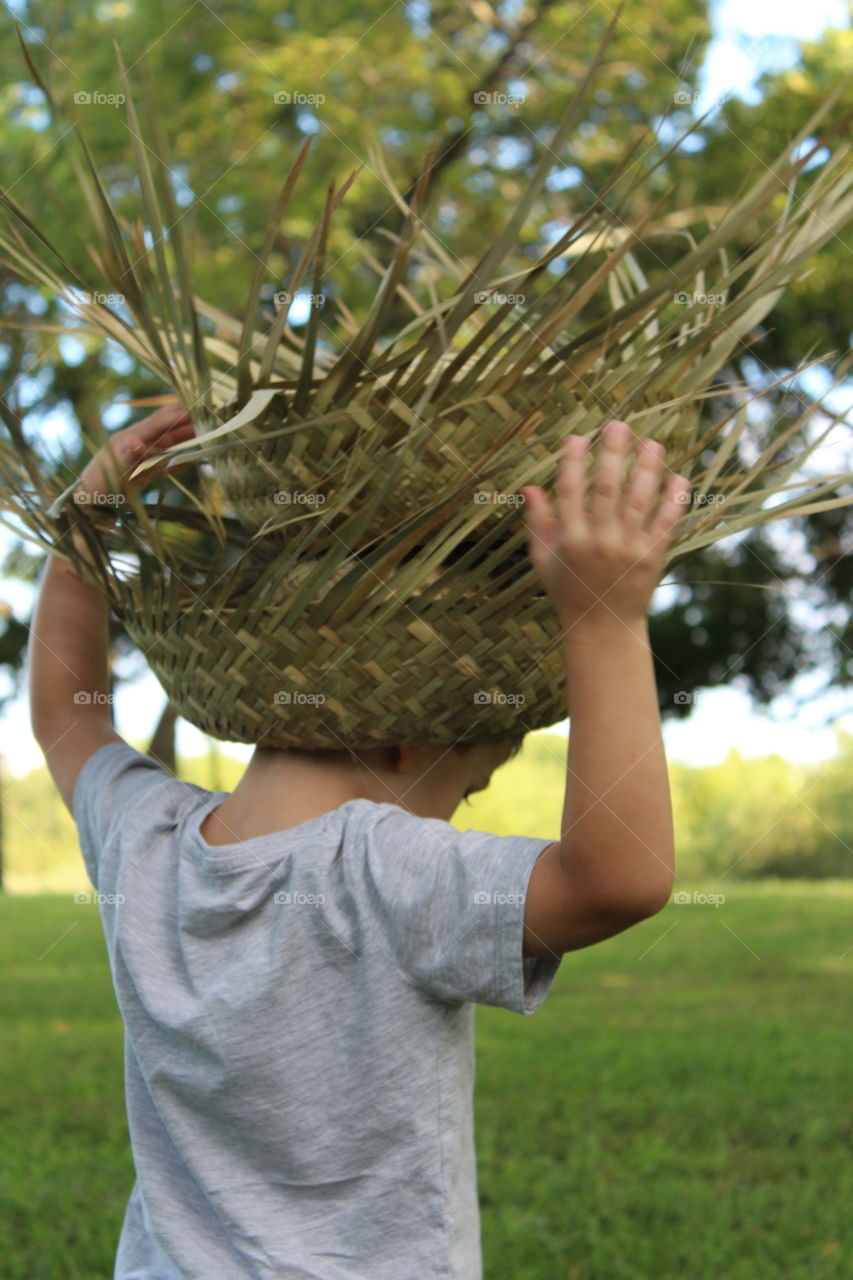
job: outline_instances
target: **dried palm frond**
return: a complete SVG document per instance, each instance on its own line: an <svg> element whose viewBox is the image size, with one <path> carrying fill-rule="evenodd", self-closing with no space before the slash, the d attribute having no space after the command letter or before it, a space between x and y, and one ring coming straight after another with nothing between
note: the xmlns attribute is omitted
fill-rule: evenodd
<svg viewBox="0 0 853 1280"><path fill-rule="evenodd" d="M553 163L580 120L613 24L503 230L474 266L455 259L421 218L430 155L409 205L397 191L378 148L369 160L404 217L385 267L363 243L362 260L382 278L361 324L341 302L335 317L313 305L303 338L289 324L286 300L265 332L258 329L258 309L278 228L296 191L309 144L303 145L281 190L260 249L242 321L194 295L163 135L150 102L142 126L118 49L144 216L131 227L114 213L76 121L76 170L92 220L96 281L82 280L7 191L0 190L10 225L0 238L7 266L68 302L76 317L67 325L115 340L177 396L195 423L196 437L167 451L178 461L204 461L200 498L172 477L192 505L176 506L132 494L113 529L86 526L86 556L67 537L69 487L42 471L35 451L7 411L8 441L0 440L0 504L34 540L63 554L105 595L183 716L216 738L273 745L341 746L490 740L561 719L568 705L557 622L526 557L520 486L552 482L566 433L597 434L614 415L665 445L667 466L692 477L694 513L680 523L668 562L763 522L850 504L852 473L802 479L802 467L839 421L832 413L820 437L809 438L808 415L769 436L749 463L738 448L749 428L749 389L737 388L735 409L707 426L702 406L734 389L714 387L715 377L818 250L849 221L853 203L849 146L837 145L803 190L797 179L832 135L818 130L832 98L748 188L714 211L667 210L665 196L627 226L608 203L635 156L630 152L606 188L533 263L516 246ZM286 285L287 299L306 289L322 296L330 224L355 175L329 187L322 213ZM740 257L730 257L732 245L771 209L776 219ZM413 314L388 340L388 318L401 303ZM124 315L96 297L107 287L124 297ZM31 70L57 116L63 116L24 49Z"/></svg>

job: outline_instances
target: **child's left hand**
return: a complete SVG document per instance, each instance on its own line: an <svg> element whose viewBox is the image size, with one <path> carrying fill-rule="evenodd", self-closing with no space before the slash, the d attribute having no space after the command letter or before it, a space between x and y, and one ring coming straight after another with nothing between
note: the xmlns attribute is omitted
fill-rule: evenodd
<svg viewBox="0 0 853 1280"><path fill-rule="evenodd" d="M129 483L128 477L138 464L177 443L191 438L194 434L194 428L187 413L176 403L161 407L144 419L114 433L85 467L74 487L75 501L106 507L122 501ZM140 477L139 483L147 483L163 474L170 458L163 458Z"/></svg>

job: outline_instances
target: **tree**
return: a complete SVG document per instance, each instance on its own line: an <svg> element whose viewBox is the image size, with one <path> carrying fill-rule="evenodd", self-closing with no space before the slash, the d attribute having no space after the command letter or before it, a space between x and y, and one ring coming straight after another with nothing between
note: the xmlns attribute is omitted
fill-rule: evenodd
<svg viewBox="0 0 853 1280"><path fill-rule="evenodd" d="M238 315L246 302L247 268L277 193L281 174L306 136L317 134L296 209L277 239L277 268L283 281L320 209L330 174L339 180L368 158L340 213L328 248L336 275L327 306L343 295L354 314L364 313L376 276L352 249L363 238L386 261L385 231L397 229L400 218L367 153L367 143L379 139L398 187L409 188L431 138L436 144L429 218L448 252L469 263L503 223L504 203L517 195L573 84L583 75L612 10L543 0L527 5L421 3L394 7L365 30L363 7L341 0L329 7L227 4L214 22L205 10L189 10L178 22L164 4L92 9L75 0L58 13L42 2L20 7L33 57L55 50L51 85L60 98L120 91L110 37L116 36L135 78L155 88L159 112L168 120L178 198L194 231L197 293ZM678 189L679 202L714 207L784 144L851 61L849 33L831 33L805 48L798 68L763 81L764 98L754 106L734 100L698 128L692 144L667 153L670 117L693 107L698 73L710 33L705 9L674 0L652 9L628 0L603 68L595 101L567 153L556 158L548 192L523 232L531 252L605 188L627 141L640 144L630 181L611 197L614 215L629 220L669 185ZM674 564L670 577L682 587L678 602L651 619L664 712L686 715L692 703L675 699L740 671L757 701L766 703L802 669L828 660L838 683L850 681L850 623L845 614L816 637L794 616L790 604L797 593L829 616L849 599L851 514L848 510L807 517L788 535L799 552L796 562L760 531ZM39 415L61 404L94 440L102 438L101 416L114 399L162 390L109 349L83 338L78 363L56 361L50 336L26 327L29 307L51 320L57 304L4 277L4 313L25 328L8 331L19 370L38 372L38 396L28 408ZM75 266L85 262L68 147L55 144L15 40L2 46L8 107L0 138L6 170L20 174L20 189L42 196L42 220ZM720 376L760 389L793 366L813 342L839 344L846 326L835 283L844 249L833 245L819 255L809 279L789 292L769 325ZM124 113L95 101L77 107L111 193L129 214L137 207ZM802 392L783 387L763 395L769 429L790 417ZM71 451L69 472L84 455L78 440ZM269 279L267 301L279 283ZM834 110L840 125L844 100Z"/></svg>

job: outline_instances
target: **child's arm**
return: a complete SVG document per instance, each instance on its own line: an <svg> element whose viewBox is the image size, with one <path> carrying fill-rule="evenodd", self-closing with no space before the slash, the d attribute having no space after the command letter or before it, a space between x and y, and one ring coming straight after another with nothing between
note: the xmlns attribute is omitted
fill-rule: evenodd
<svg viewBox="0 0 853 1280"><path fill-rule="evenodd" d="M79 580L64 562L51 555L43 575L28 648L31 726L54 780L70 812L77 776L90 755L108 742L120 740L112 726L109 697L108 642L107 608L102 595Z"/></svg>
<svg viewBox="0 0 853 1280"><path fill-rule="evenodd" d="M625 929L663 908L672 890L674 862L671 802L646 614L689 486L683 477L671 476L661 496L661 446L642 445L630 483L622 495L628 430L620 423L606 429L588 509L585 505L584 457L586 440L569 436L557 486L557 517L552 516L542 490L526 490L531 557L555 607L562 627L571 725L561 839L542 853L531 876L525 907L525 955L549 955L588 946ZM652 517L659 494L660 510Z"/></svg>
<svg viewBox="0 0 853 1280"><path fill-rule="evenodd" d="M109 742L122 741L112 726L109 693L108 617L106 604L99 592L81 581L64 561L50 556L42 579L28 647L28 666L31 725L62 798L71 812L76 777L91 754ZM168 407L115 434L86 467L75 490L87 494L101 511L115 509L105 498L122 491L125 474L141 460L192 434L192 427L183 411ZM146 482L160 470L165 463L146 473Z"/></svg>

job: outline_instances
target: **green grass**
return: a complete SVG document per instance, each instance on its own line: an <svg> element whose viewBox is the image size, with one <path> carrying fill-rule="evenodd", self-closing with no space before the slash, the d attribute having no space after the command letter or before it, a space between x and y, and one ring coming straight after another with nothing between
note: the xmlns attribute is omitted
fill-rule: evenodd
<svg viewBox="0 0 853 1280"><path fill-rule="evenodd" d="M477 1125L485 1280L765 1280L772 1277L847 1278L853 1274L853 1117L850 1094L853 1029L849 1015L853 938L850 926L853 883L775 883L717 885L728 897L723 906L678 905L605 944L566 956L550 996L532 1019L485 1007L478 1010ZM111 987L96 907L74 905L68 896L0 899L0 955L7 978L0 1007L2 1125L0 1251L4 1280L110 1280L117 1236L132 1176L123 1109L120 1024Z"/></svg>

